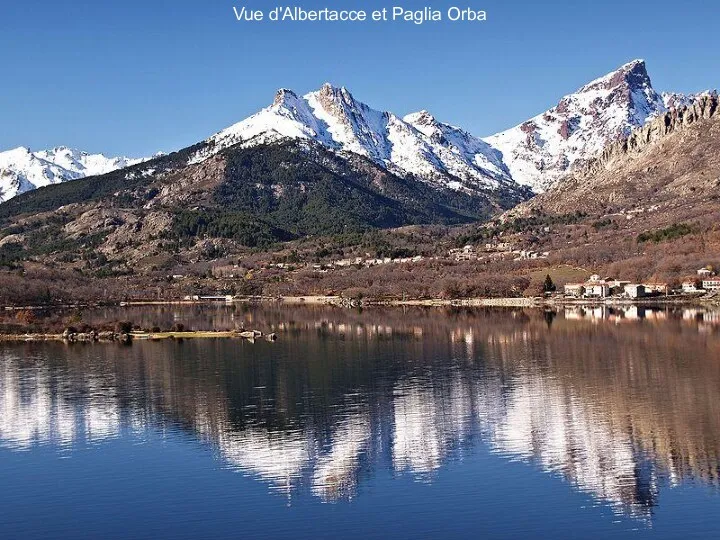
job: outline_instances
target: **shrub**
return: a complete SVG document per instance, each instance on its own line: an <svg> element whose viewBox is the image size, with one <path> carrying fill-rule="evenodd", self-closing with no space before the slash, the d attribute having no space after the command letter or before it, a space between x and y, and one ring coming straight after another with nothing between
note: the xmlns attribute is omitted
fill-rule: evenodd
<svg viewBox="0 0 720 540"><path fill-rule="evenodd" d="M639 243L642 243L651 241L657 243L676 239L694 233L695 229L689 225L682 223L678 224L675 224L664 229L653 231L647 231L640 234L637 239Z"/></svg>
<svg viewBox="0 0 720 540"><path fill-rule="evenodd" d="M124 333L126 334L131 332L133 328L133 323L128 321L121 321L116 324L116 332L120 333Z"/></svg>

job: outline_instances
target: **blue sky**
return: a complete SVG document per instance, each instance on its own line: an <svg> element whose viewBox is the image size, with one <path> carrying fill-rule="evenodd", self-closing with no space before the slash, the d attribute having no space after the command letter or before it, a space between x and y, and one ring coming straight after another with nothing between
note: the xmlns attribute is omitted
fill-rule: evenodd
<svg viewBox="0 0 720 540"><path fill-rule="evenodd" d="M0 119L0 150L23 145L35 149L63 145L110 154L143 155L180 148L206 137L271 103L275 89L286 86L304 94L327 81L348 87L357 98L375 107L402 115L425 107L438 118L483 136L508 128L552 106L566 93L632 59L645 57L656 90L692 91L720 86L720 57L715 40L720 3L708 2L686 14L675 1L647 0L591 2L586 0L483 0L422 2L339 0L332 2L298 0L295 6L373 9L398 5L417 9L428 6L445 11L451 4L487 10L490 21L482 24L444 22L417 26L411 23L237 23L231 9L235 5L266 10L283 2L220 0L192 1L0 0Z"/></svg>

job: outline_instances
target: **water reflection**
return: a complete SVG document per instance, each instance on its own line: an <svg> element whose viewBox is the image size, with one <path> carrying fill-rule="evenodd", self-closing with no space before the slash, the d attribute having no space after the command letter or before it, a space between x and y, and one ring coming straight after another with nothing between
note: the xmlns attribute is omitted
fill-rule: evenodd
<svg viewBox="0 0 720 540"><path fill-rule="evenodd" d="M524 461L563 480L619 513L649 521L662 487L696 480L717 488L720 455L720 340L713 329L718 319L712 312L605 308L572 308L551 318L539 311L462 311L440 316L437 312L351 312L315 310L260 310L214 316L225 326L223 317L253 318L253 323L284 332L278 344L229 342L137 343L133 346L36 344L0 347L0 445L15 451L28 451L40 444L52 444L71 452L73 446L127 436L141 437L146 430L181 429L213 447L224 465L255 478L291 502L295 493L305 491L325 502L348 500L362 494L362 478L384 468L430 483L447 463L486 449L510 460Z"/></svg>

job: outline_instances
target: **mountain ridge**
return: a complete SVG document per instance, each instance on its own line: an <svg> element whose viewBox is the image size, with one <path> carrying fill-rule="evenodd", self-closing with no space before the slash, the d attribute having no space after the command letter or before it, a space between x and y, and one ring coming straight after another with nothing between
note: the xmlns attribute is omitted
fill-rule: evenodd
<svg viewBox="0 0 720 540"><path fill-rule="evenodd" d="M253 115L217 133L208 139L208 148L195 156L194 161L198 162L233 144L256 145L283 138L314 140L337 152L352 153L364 156L400 176L412 176L431 185L472 193L500 190L518 190L496 152L481 140L460 129L437 121L428 114L400 117L390 112L378 111L359 101L345 87L336 87L326 82L319 90L299 96L291 90L279 89L272 104ZM432 121L432 134L426 132L429 126L423 122ZM437 135L453 133L453 137L442 137Z"/></svg>
<svg viewBox="0 0 720 540"><path fill-rule="evenodd" d="M634 128L641 126L648 120L667 111L668 107L686 104L692 97L677 93L658 94L654 89L644 60L639 59L626 63L618 69L586 84L576 91L563 97L556 106L508 130L484 138L490 145L500 150L514 180L530 187L538 194L553 187L575 166L595 157L609 144L629 135Z"/></svg>
<svg viewBox="0 0 720 540"><path fill-rule="evenodd" d="M677 107L661 114L633 130L628 136L606 146L602 153L587 161L567 176L561 184L506 212L504 219L541 213L562 214L577 210L601 212L611 208L625 212L639 205L652 205L654 211L665 206L675 207L682 202L707 202L703 197L710 195L720 184L720 177L714 178L706 173L713 170L711 166L714 160L711 143L716 138L720 115L720 100L716 91L698 95L691 103ZM684 147L684 153L678 154L678 147Z"/></svg>
<svg viewBox="0 0 720 540"><path fill-rule="evenodd" d="M606 147L627 136L635 128L673 108L686 106L702 94L659 93L653 88L644 60L634 60L584 85L577 92L564 96L555 107L503 132L484 138L477 137L459 127L438 120L426 110L399 116L391 112L377 110L356 99L348 89L327 84L302 96L287 88L280 88L269 106L198 143L196 153L189 158L188 165L199 163L236 144L247 147L263 145L289 139L314 141L343 156L360 155L398 176L424 183L436 189L449 189L484 198L525 198L553 187L576 168L600 155ZM144 162L151 158L107 158L101 154L90 154L63 147L37 153L21 147L0 154L0 202L35 188L105 173Z"/></svg>
<svg viewBox="0 0 720 540"><path fill-rule="evenodd" d="M145 161L151 158L107 157L103 154L92 154L63 146L56 147L50 150L32 151L28 148L22 146L0 153L0 203L23 193L37 188L60 183L85 177L101 175L119 169L125 168Z"/></svg>

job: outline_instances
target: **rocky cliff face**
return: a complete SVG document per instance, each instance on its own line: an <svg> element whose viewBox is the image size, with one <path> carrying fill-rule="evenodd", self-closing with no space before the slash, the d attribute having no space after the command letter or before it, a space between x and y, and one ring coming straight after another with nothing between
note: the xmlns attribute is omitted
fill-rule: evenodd
<svg viewBox="0 0 720 540"><path fill-rule="evenodd" d="M717 93L709 93L698 97L691 103L661 114L619 141L609 145L596 157L567 177L557 187L510 211L507 216L520 216L540 213L563 214L579 210L598 213L633 212L639 208L652 212L674 212L682 207L700 209L716 200L720 186L720 103Z"/></svg>
<svg viewBox="0 0 720 540"><path fill-rule="evenodd" d="M635 130L628 137L607 146L599 157L590 161L584 172L592 171L612 160L632 152L641 152L648 146L676 131L683 129L700 121L711 119L719 113L718 109L719 103L718 94L714 92L699 96L692 102L685 104L661 114Z"/></svg>
<svg viewBox="0 0 720 540"><path fill-rule="evenodd" d="M531 187L536 192L543 192L556 185L558 181L575 167L600 154L609 143L628 136L634 128L644 125L648 119L666 112L667 108L664 98L654 90L644 61L636 60L623 66L617 70L584 86L574 93L562 98L555 107L511 129L485 139L491 146L502 152L503 159L515 181ZM666 99L672 103L682 102L682 94L668 94Z"/></svg>

